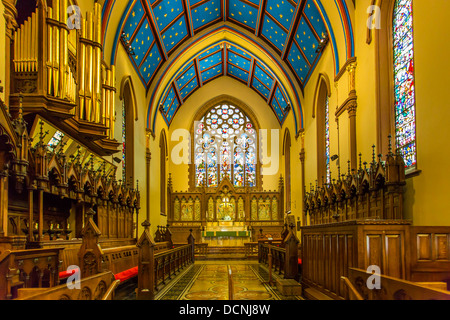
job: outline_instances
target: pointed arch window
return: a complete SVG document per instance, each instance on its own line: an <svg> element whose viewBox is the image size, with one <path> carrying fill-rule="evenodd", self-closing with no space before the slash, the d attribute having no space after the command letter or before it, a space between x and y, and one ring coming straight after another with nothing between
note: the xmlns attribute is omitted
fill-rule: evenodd
<svg viewBox="0 0 450 320"><path fill-rule="evenodd" d="M194 133L195 149L194 153L195 171L195 186L217 187L223 181L227 179L236 187L255 187L257 179L256 169L257 151L257 133L254 125L241 109L235 106L226 104L222 104L211 109L206 113L202 119L194 124Z"/></svg>
<svg viewBox="0 0 450 320"><path fill-rule="evenodd" d="M317 113L317 175L319 184L331 183L331 149L330 136L331 138L330 129L330 96L331 98L329 81L327 76L323 74L320 75L316 88L316 92L315 105L313 113L313 117L316 117L316 111Z"/></svg>
<svg viewBox="0 0 450 320"><path fill-rule="evenodd" d="M330 143L330 123L329 118L330 120L329 111L329 98L327 95L325 103L325 125L324 123L325 129L324 133L325 145L325 158L326 158L325 162L326 180L327 183L331 183L331 164Z"/></svg>
<svg viewBox="0 0 450 320"><path fill-rule="evenodd" d="M126 140L127 134L126 117L127 115L125 101L123 101L122 106L122 181L126 181L126 169L127 151L126 147L127 145Z"/></svg>
<svg viewBox="0 0 450 320"><path fill-rule="evenodd" d="M133 96L134 96L132 87L130 82L126 82L123 87L122 92L122 128L121 132L122 144L122 180L125 184L128 182L132 183L134 179L134 136L135 106Z"/></svg>
<svg viewBox="0 0 450 320"><path fill-rule="evenodd" d="M393 64L394 74L395 121L395 126L396 146L397 150L403 157L405 162L406 168L415 168L417 163L416 142L415 103L414 55L413 30L412 4L412 0L396 0L394 5L393 20L393 54L394 60Z"/></svg>
<svg viewBox="0 0 450 320"><path fill-rule="evenodd" d="M160 136L160 215L166 215L166 209L167 203L166 199L167 193L167 173L166 175L167 170L166 166L168 149L166 135L163 129Z"/></svg>

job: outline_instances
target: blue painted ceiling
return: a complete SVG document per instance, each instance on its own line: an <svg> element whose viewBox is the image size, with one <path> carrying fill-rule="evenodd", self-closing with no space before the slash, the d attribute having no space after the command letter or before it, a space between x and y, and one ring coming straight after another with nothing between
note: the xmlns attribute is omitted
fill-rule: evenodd
<svg viewBox="0 0 450 320"><path fill-rule="evenodd" d="M303 89L321 54L317 51L321 39L328 34L322 18L313 0L247 0L136 0L129 12L123 25L123 33L133 49L135 55L130 57L146 86L148 86L162 63L167 60L176 48L186 40L196 34L202 29L220 21L229 21L243 27L261 38L277 52L293 71Z"/></svg>
<svg viewBox="0 0 450 320"><path fill-rule="evenodd" d="M160 67L184 41L192 37L205 28L221 21L230 22L240 26L259 37L277 52L282 60L288 65L303 90L323 52L318 50L321 40L328 36L324 22L313 0L239 0L134 0L134 4L126 14L122 29L123 44L128 43L132 48L134 53L129 56L142 81L148 88ZM170 122L172 116L170 110L176 110L181 103L198 87L218 76L228 75L248 84L266 99L277 97L276 102L271 105L276 110L283 110L280 92L274 85L274 81L262 65L247 52L236 47L228 51L210 47L210 52L196 58L186 70L182 79L177 79L174 89L180 93L173 92L173 103L165 119ZM285 115L275 110L281 122ZM167 96L169 102L172 96Z"/></svg>
<svg viewBox="0 0 450 320"><path fill-rule="evenodd" d="M228 42L222 42L204 50L187 62L171 83L160 101L160 111L169 126L178 109L183 103L193 92L214 79L221 76L227 75L241 82L255 90L271 107L280 123L283 123L289 111L291 103L275 75L256 57L246 50Z"/></svg>

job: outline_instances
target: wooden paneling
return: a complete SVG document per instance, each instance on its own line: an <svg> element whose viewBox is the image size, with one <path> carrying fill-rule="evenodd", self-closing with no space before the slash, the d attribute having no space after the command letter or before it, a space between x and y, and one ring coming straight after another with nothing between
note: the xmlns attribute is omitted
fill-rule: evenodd
<svg viewBox="0 0 450 320"><path fill-rule="evenodd" d="M449 249L450 245L450 227L411 227L410 233L411 261L411 269L409 279L413 281L427 282L430 281L443 281L450 285L450 253Z"/></svg>
<svg viewBox="0 0 450 320"><path fill-rule="evenodd" d="M304 266L303 273L303 281L306 287L313 287L335 299L342 299L347 296L346 289L341 281L342 276L347 277L349 268L356 267L366 270L371 265L379 266L384 274L405 279L407 272L407 258L405 254L405 244L408 238L407 231L408 223L389 222L371 221L351 221L318 226L302 227L303 259Z"/></svg>

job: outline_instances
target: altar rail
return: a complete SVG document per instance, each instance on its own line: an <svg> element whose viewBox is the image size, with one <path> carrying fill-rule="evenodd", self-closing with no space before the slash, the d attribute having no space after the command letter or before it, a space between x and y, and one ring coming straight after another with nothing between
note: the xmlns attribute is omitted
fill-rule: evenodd
<svg viewBox="0 0 450 320"><path fill-rule="evenodd" d="M271 267L272 272L276 273L280 276L284 276L285 272L286 250L282 248L276 246L265 244L259 244L259 262L268 266Z"/></svg>
<svg viewBox="0 0 450 320"><path fill-rule="evenodd" d="M297 238L292 225L289 230L288 234L280 246L276 246L259 242L258 251L258 257L259 263L265 264L269 266L269 272L278 272L278 275L286 279L292 279L299 280L298 256L298 252L299 239Z"/></svg>
<svg viewBox="0 0 450 320"><path fill-rule="evenodd" d="M150 233L150 223L146 220L143 224L144 230L137 244L139 249L138 278L137 299L142 300L153 300L155 297L155 293L165 285L167 280L171 280L173 276L180 272L184 268L194 263L195 245L195 240L192 234L192 230L188 239L188 244L177 247L171 250L159 253L155 253L155 243L153 238Z"/></svg>
<svg viewBox="0 0 450 320"><path fill-rule="evenodd" d="M246 242L248 243L244 243L245 257L247 258L258 257L259 249L258 251L259 243L257 242Z"/></svg>
<svg viewBox="0 0 450 320"><path fill-rule="evenodd" d="M154 271L155 275L154 286L155 291L159 291L160 287L165 285L167 280L171 280L173 276L177 275L181 270L192 263L193 263L192 245L187 244L168 251L158 253L154 255L155 270Z"/></svg>

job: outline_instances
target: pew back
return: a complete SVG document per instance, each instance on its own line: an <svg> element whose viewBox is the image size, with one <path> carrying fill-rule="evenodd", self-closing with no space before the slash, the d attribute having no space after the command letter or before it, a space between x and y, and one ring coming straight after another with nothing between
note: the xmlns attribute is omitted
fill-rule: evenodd
<svg viewBox="0 0 450 320"><path fill-rule="evenodd" d="M355 268L349 268L349 274L348 279L362 299L367 300L450 300L450 291L433 288L422 284L383 275L380 276L381 289L368 289L367 284L367 279L373 275L363 270Z"/></svg>
<svg viewBox="0 0 450 320"><path fill-rule="evenodd" d="M62 248L55 248L51 249L44 249L22 250L13 251L7 250L0 255L0 274L5 276L0 277L0 300L9 299L13 299L17 297L17 290L20 288L50 288L58 285L58 274L60 259Z"/></svg>
<svg viewBox="0 0 450 320"><path fill-rule="evenodd" d="M112 294L107 295L109 289L115 282L112 272L104 272L81 280L79 284L80 286L80 290L71 289L65 284L49 289L18 289L18 300L103 300L106 294L109 300L114 299Z"/></svg>

